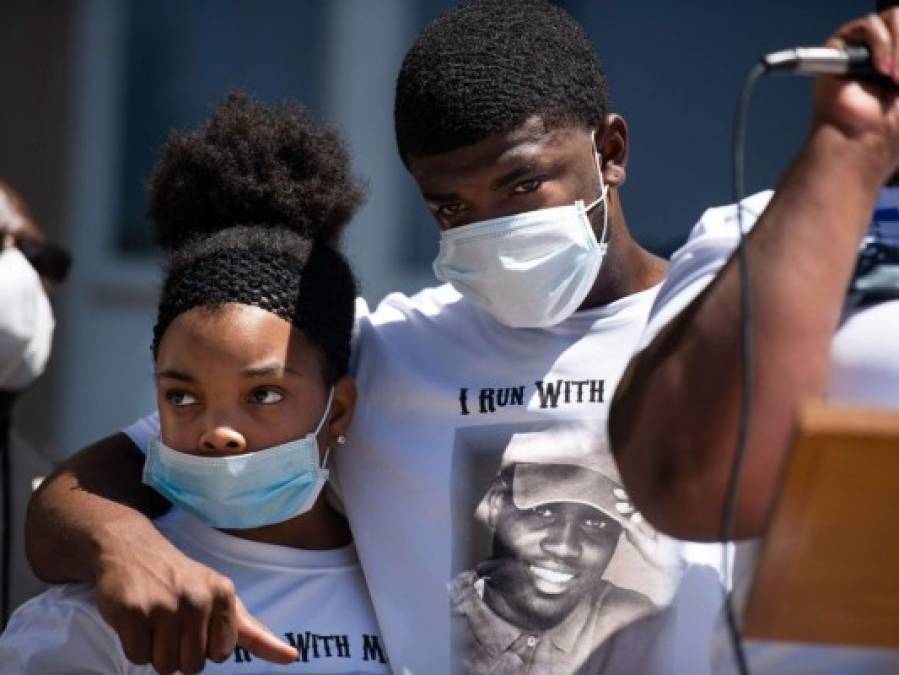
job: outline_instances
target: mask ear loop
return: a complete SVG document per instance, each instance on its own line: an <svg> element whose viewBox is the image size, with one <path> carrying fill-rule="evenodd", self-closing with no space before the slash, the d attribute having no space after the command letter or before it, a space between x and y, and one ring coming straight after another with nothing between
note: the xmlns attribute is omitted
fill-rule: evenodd
<svg viewBox="0 0 899 675"><path fill-rule="evenodd" d="M335 391L334 387L332 386L329 392L325 410L321 419L315 430L311 433L315 440L323 428L328 418L333 400ZM320 469L326 469L327 463L331 449L329 444L326 448L325 454L320 465Z"/></svg>
<svg viewBox="0 0 899 675"><path fill-rule="evenodd" d="M600 196L593 202L584 209L586 214L600 203L604 201L603 216L603 226L600 238L598 244L601 249L605 249L607 245L606 237L608 229L608 204L607 200L608 186L603 179L600 160L600 156L596 147L595 138L596 130L591 131L591 140L593 153L596 166L600 189Z"/></svg>
<svg viewBox="0 0 899 675"><path fill-rule="evenodd" d="M325 410L321 419L315 430L311 433L316 437L320 433L326 422L328 417L333 400L334 394L334 387L332 386L329 392Z"/></svg>

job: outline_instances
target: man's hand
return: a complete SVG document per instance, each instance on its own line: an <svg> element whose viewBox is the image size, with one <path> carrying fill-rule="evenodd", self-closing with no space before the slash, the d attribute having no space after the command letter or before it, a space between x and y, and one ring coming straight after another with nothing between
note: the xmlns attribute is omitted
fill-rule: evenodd
<svg viewBox="0 0 899 675"><path fill-rule="evenodd" d="M96 600L101 616L116 630L128 659L139 664L151 663L159 673L194 673L201 670L207 658L222 662L238 644L258 657L281 664L298 660L297 651L277 638L243 608L229 579L187 558L158 531L150 519L164 513L168 503L140 480L144 456L127 436L119 432L84 449L67 459L42 485L32 497L26 520L26 552L34 570L45 582L94 581L97 587Z"/></svg>
<svg viewBox="0 0 899 675"><path fill-rule="evenodd" d="M881 184L892 174L899 162L899 8L893 8L879 14L871 14L848 23L839 28L827 42L829 47L841 47L847 44L864 44L871 50L873 68L886 79L877 82L833 77L821 77L816 80L814 125L818 127L832 127L849 139L864 140L872 158L884 166Z"/></svg>
<svg viewBox="0 0 899 675"><path fill-rule="evenodd" d="M204 566L189 559L165 541L166 546L155 546L151 549L134 547L101 557L101 570L97 578L97 605L102 616L118 634L127 658L135 664L151 664L160 673L196 673L202 670L207 658L217 662L226 660L238 644L257 656L272 662L285 664L298 660L297 650L277 638L260 622L248 613L237 596L231 580Z"/></svg>

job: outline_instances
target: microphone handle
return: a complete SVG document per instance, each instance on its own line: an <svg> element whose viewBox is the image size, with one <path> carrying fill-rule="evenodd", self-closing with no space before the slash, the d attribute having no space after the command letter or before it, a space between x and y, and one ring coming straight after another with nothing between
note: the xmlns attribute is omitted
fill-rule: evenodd
<svg viewBox="0 0 899 675"><path fill-rule="evenodd" d="M853 79L857 79L892 82L890 79L875 70L872 60L870 50L865 45L846 45L843 50L845 51L848 57L846 76Z"/></svg>
<svg viewBox="0 0 899 675"><path fill-rule="evenodd" d="M891 87L897 86L892 80L876 71L872 63L870 50L865 45L847 45L842 48L816 47L801 47L783 50L765 55L761 60L767 71L773 73L812 76L831 75L872 82Z"/></svg>

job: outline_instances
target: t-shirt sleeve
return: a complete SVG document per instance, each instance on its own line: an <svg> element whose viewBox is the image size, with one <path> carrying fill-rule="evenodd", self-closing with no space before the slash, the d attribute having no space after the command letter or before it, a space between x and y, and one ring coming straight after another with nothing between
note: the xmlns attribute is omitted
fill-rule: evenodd
<svg viewBox="0 0 899 675"><path fill-rule="evenodd" d="M102 619L93 604L93 589L83 585L67 585L55 588L34 598L23 605L13 614L6 629L0 638L0 675L35 675L75 673L83 675L142 673L145 669L129 664L125 658L116 635Z"/></svg>
<svg viewBox="0 0 899 675"><path fill-rule="evenodd" d="M357 371L359 347L363 325L368 319L371 313L368 305L365 299L361 297L357 297L355 301L354 314L354 323L351 338L350 374L354 376Z"/></svg>
<svg viewBox="0 0 899 675"><path fill-rule="evenodd" d="M150 414L133 423L129 426L120 430L146 455L151 440L158 436L160 428L158 411Z"/></svg>
<svg viewBox="0 0 899 675"><path fill-rule="evenodd" d="M712 281L728 261L739 242L738 217L736 204L707 209L694 227L685 245L672 255L667 276L654 302L640 344L641 350L648 346L659 332L694 301ZM748 232L764 210L773 193L769 190L755 194L742 201L744 231Z"/></svg>

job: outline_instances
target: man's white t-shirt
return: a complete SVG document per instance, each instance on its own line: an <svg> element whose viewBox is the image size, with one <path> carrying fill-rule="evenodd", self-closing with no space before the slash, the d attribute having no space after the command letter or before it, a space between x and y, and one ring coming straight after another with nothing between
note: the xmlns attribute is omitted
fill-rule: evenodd
<svg viewBox="0 0 899 675"><path fill-rule="evenodd" d="M828 400L891 409L899 409L899 299L858 307L848 300L832 342L826 394ZM692 231L687 243L672 256L668 275L656 298L641 345L645 346L704 290L729 260L738 243L738 217L736 205L708 209ZM746 646L751 672L761 674L800 673L899 673L899 652L767 642L747 642ZM734 556L734 596L738 609L745 601L758 553L758 541L737 544ZM724 622L715 622L712 640L712 671L718 673L736 672ZM774 193L766 190L742 201L744 231L749 231ZM688 617L693 605L700 606L699 596L715 595L705 585L692 593L678 593L678 609ZM899 241L899 225L880 222L878 234L885 242ZM877 207L896 206L894 191L884 190ZM700 547L708 562L714 564L720 553L709 556L709 546ZM707 575L708 584L718 583L714 575ZM760 352L755 358L765 359Z"/></svg>
<svg viewBox="0 0 899 675"><path fill-rule="evenodd" d="M258 543L223 534L176 508L157 521L158 527L175 546L191 557L231 578L248 610L276 634L299 649L300 661L284 666L262 661L239 647L223 664L207 661L204 673L252 674L271 673L390 673L386 649L378 628L354 547L312 551ZM115 632L103 621L96 607L94 588L92 584L67 584L55 587L23 604L13 615L5 632L0 637L0 675L128 674L147 675L156 672L149 666L136 666L127 661Z"/></svg>
<svg viewBox="0 0 899 675"><path fill-rule="evenodd" d="M566 624L566 635L597 635L595 649L577 649L597 654L610 635L594 631L595 617L575 613L580 590L597 572L617 587L640 595L638 606L660 611L670 600L679 573L665 543L633 512L622 489L605 437L606 418L614 389L639 340L657 288L637 293L600 308L578 312L561 324L547 329L515 329L504 326L445 284L410 297L391 294L372 312L362 300L358 302L352 368L360 394L347 444L335 452L337 487L352 530L394 672L433 675L452 672L466 657L453 651L473 626L453 607L452 581L467 571L491 568L495 573L482 579L489 589L499 588L499 579L517 581L484 598L518 608L490 625L503 625L507 661L527 663L530 653L542 652L552 626ZM158 430L158 420L150 416L127 430L142 448ZM630 636L615 642L645 664L651 645ZM570 663L571 640L555 643L560 663ZM602 527L623 528L618 539L602 539ZM503 470L512 477L506 493L497 489ZM644 625L653 623L646 610L632 615ZM659 635L658 624L647 627L647 635ZM614 663L627 662L626 654L615 653ZM533 626L544 622L545 632Z"/></svg>

